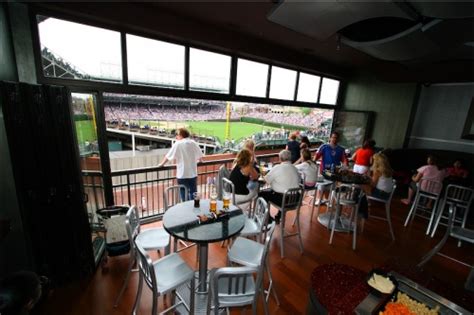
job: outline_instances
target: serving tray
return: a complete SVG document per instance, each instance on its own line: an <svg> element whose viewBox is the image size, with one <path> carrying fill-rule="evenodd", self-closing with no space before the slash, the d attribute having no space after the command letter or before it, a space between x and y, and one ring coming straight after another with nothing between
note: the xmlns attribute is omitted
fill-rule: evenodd
<svg viewBox="0 0 474 315"><path fill-rule="evenodd" d="M423 303L432 309L439 305L439 314L455 315L468 314L473 314L465 309L450 301L427 289L413 281L395 272L392 271L387 274L392 276L397 280L398 284L397 288L389 300L382 296L374 292L370 293L356 308L354 312L360 315L365 315L378 314L379 311L383 311L385 304L395 296L399 291L406 294L413 299Z"/></svg>

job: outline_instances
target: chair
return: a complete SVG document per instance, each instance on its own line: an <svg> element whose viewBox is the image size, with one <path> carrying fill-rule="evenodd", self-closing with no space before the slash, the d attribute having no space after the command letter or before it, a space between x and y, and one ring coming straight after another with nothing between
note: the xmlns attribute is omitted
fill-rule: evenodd
<svg viewBox="0 0 474 315"><path fill-rule="evenodd" d="M180 193L181 190L184 190L186 198L186 199L182 202L190 200L188 198L189 195L187 187L183 185L176 185L168 187L164 190L163 195L164 211L168 210L171 207L181 202L181 198Z"/></svg>
<svg viewBox="0 0 474 315"><path fill-rule="evenodd" d="M269 202L281 212L280 235L280 245L281 257L284 258L284 238L292 236L298 236L299 240L299 244L301 253L303 253L303 246L301 236L300 227L300 223L299 218L301 205L304 192L304 189L301 185L299 188L295 188L286 190L283 195L282 200L282 204L278 205L272 202ZM296 211L296 217L297 233L287 234L285 236L285 225L286 213L290 211Z"/></svg>
<svg viewBox="0 0 474 315"><path fill-rule="evenodd" d="M261 238L262 234L262 228L265 227L268 222L269 214L269 210L267 202L263 198L259 197L256 201L256 204L253 210L250 211L248 218L246 218L245 226L238 235L244 237L249 237L258 236L258 242L264 242Z"/></svg>
<svg viewBox="0 0 474 315"><path fill-rule="evenodd" d="M180 194L181 190L184 190L186 198L187 199L182 201L187 201L189 196L187 187L183 185L174 185L174 186L167 187L163 193L164 212L166 212L169 208L181 202L181 198ZM178 252L188 248L196 244L189 244L181 240L174 238L174 252ZM181 249L178 249L178 242L185 247Z"/></svg>
<svg viewBox="0 0 474 315"><path fill-rule="evenodd" d="M268 215L267 220L263 222L263 224L260 229L260 236L258 241L254 241L243 237L238 237L228 251L227 260L228 258L228 264L235 263L246 266L255 267L259 267L263 266L267 271L269 282L268 288L264 289L265 294L265 301L268 301L269 296L272 291L275 299L278 305L280 304L278 297L274 288L273 287L273 280L270 267L268 260L269 259L268 254L270 245L275 227L275 222L270 227L267 225L268 221Z"/></svg>
<svg viewBox="0 0 474 315"><path fill-rule="evenodd" d="M231 195L231 199L233 204L238 206L247 205L249 205L245 207L241 207L245 212L245 210L249 210L251 211L254 198L248 200L237 202L235 196L235 186L233 182L228 178L224 177L222 177L220 181L220 184L222 188L221 192L223 197L224 192L225 193L230 193Z"/></svg>
<svg viewBox="0 0 474 315"><path fill-rule="evenodd" d="M157 301L159 296L168 294L174 292L179 301L159 314L165 313L183 304L190 314L194 314L194 272L177 253L173 253L153 262L145 250L135 238L134 245L137 251L139 269L140 273L138 288L136 299L133 307L132 314L137 314L141 297L143 282L152 290L152 315L158 314L158 305ZM179 294L176 289L189 283L190 301L189 306L185 301L184 297Z"/></svg>
<svg viewBox="0 0 474 315"><path fill-rule="evenodd" d="M333 182L328 180L324 180L324 181L316 183L313 197L311 202L312 206L311 211L311 215L310 217L312 221L315 205L317 205L316 216L317 217L318 217L321 205L327 203L331 203L323 200L323 193L326 191L331 191L333 187ZM317 196L319 193L319 197L320 196L318 201L316 201Z"/></svg>
<svg viewBox="0 0 474 315"><path fill-rule="evenodd" d="M462 228L464 228L467 220L467 218L472 201L474 197L474 190L470 188L457 185L451 184L447 186L444 197L436 215L435 221L432 232L431 237L433 237L437 229L444 212L446 205L454 205L455 209L459 209L460 208L464 210L463 218L460 222ZM460 221L453 217L453 224Z"/></svg>
<svg viewBox="0 0 474 315"><path fill-rule="evenodd" d="M414 217L418 208L431 212L429 219L429 223L426 231L426 235L428 235L434 220L435 213L438 205L440 193L442 189L442 184L439 182L426 179L422 179L417 183L417 187L418 187L412 207L411 207L404 224L405 228L407 226L409 221L413 220ZM420 202L422 199L433 200L434 202L433 208L431 210L427 208L420 205Z"/></svg>
<svg viewBox="0 0 474 315"><path fill-rule="evenodd" d="M223 187L222 180L223 178L227 178L228 179L230 175L230 171L227 168L225 164L223 165L221 165L218 171L217 182L217 192L218 196L217 198L221 200L223 196Z"/></svg>
<svg viewBox="0 0 474 315"><path fill-rule="evenodd" d="M222 198L224 194L225 193L229 193L231 194L231 198L232 204L236 205L235 196L235 186L231 180L225 177L222 177L220 182L222 186Z"/></svg>
<svg viewBox="0 0 474 315"><path fill-rule="evenodd" d="M434 255L438 254L442 256L472 268L465 284L465 288L469 290L474 291L474 265L470 266L469 265L445 255L439 252L445 244L449 236L450 236L460 241L464 241L474 245L474 230L463 228L465 227L454 226L454 221L456 216L456 212L457 208L455 203L453 202L449 204L448 224L445 234L439 243L430 251L425 255L423 257L421 261L417 266L421 267L429 261Z"/></svg>
<svg viewBox="0 0 474 315"><path fill-rule="evenodd" d="M165 255L169 254L170 248L170 236L162 227L148 229L140 231L140 221L136 207L132 205L127 212L125 223L128 236L130 243L130 259L127 273L123 284L114 304L114 307L117 307L128 284L133 267L136 261L136 253L134 243L135 242L139 243L144 250L158 250L165 249Z"/></svg>
<svg viewBox="0 0 474 315"><path fill-rule="evenodd" d="M388 223L392 240L395 240L395 236L393 230L391 219L391 202L395 191L397 186L395 180L393 180L392 190L390 194L388 199L384 199L378 198L368 195L367 196L367 200L369 201L373 201L383 203L385 206L386 214L386 218L384 218L376 216L370 216L370 217L383 220L386 220Z"/></svg>
<svg viewBox="0 0 474 315"><path fill-rule="evenodd" d="M208 299L207 310L207 314L211 314L212 308L215 315L220 314L219 307L239 307L248 305L252 305L252 314L257 315L257 302L259 294L264 294L261 288L262 278L259 268L253 267L224 267L211 270L210 283L210 295ZM268 314L268 307L264 300L265 314ZM211 307L211 301L214 306ZM227 308L227 315L229 313Z"/></svg>
<svg viewBox="0 0 474 315"><path fill-rule="evenodd" d="M349 220L348 222L349 226L344 228L349 232L352 231L353 235L352 249L355 250L356 248L357 230L358 216L358 212L362 198L364 194L363 190L357 185L353 184L341 184L337 189L334 197L336 200L335 207L336 209L333 217L332 211L329 219L328 226L331 230L329 244L332 244L334 233L336 229L336 225L340 222L343 227L344 223L341 217L341 210L343 206L352 208Z"/></svg>

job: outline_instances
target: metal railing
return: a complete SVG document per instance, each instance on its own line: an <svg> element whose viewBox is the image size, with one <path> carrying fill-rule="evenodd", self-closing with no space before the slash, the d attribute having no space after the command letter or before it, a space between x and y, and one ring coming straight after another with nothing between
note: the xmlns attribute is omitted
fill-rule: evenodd
<svg viewBox="0 0 474 315"><path fill-rule="evenodd" d="M112 186L114 198L114 203L117 205L123 204L136 205L143 221L160 220L164 212L163 205L163 193L167 188L176 184L175 169L175 165L160 167L151 167L132 169L128 169L117 171L112 171ZM103 181L101 171L82 171L85 192L88 196L87 208L90 216L94 217L96 210L105 207ZM198 190L204 196L208 196L209 191L208 178L212 178L217 177L218 170L222 164L230 169L234 158L223 159L203 162L198 164L198 180L197 182ZM278 160L278 153L271 153L257 156L259 161L271 162L276 163Z"/></svg>

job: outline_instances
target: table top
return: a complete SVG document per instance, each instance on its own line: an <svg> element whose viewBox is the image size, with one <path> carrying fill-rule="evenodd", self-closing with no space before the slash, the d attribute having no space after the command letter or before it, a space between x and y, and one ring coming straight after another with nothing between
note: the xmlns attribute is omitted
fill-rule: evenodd
<svg viewBox="0 0 474 315"><path fill-rule="evenodd" d="M345 170L343 171L333 173L327 170L322 171L322 176L327 180L335 181L350 184L360 184L358 185L370 184L370 177L356 173L353 172L349 170Z"/></svg>
<svg viewBox="0 0 474 315"><path fill-rule="evenodd" d="M173 236L183 240L198 243L206 243L222 241L231 237L239 233L243 228L245 224L245 216L242 210L234 205L230 205L227 217L210 222L200 223L198 216L202 214L206 215L209 214L209 200L200 200L200 208L194 208L194 201L187 201L171 207L166 211L163 217L163 225L166 231ZM223 208L223 201L217 201L217 207L220 212Z"/></svg>

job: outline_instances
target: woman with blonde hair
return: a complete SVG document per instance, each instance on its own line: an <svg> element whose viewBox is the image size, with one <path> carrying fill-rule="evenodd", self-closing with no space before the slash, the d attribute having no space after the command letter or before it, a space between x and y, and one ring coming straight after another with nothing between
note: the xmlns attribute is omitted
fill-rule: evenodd
<svg viewBox="0 0 474 315"><path fill-rule="evenodd" d="M376 198L387 200L390 196L393 189L393 181L392 177L393 171L390 165L387 157L382 153L377 153L373 155L373 164L371 170L372 173L371 177L371 181L369 185L364 185L363 188L366 194ZM368 204L366 196L364 195L360 203L359 210L359 214L363 221L368 218Z"/></svg>
<svg viewBox="0 0 474 315"><path fill-rule="evenodd" d="M307 149L302 149L301 151L301 155L302 163L297 165L295 165L299 172L301 172L305 177L305 182L304 184L306 189L308 189L313 188L316 184L318 172L318 168L316 163L311 159L311 152Z"/></svg>
<svg viewBox="0 0 474 315"><path fill-rule="evenodd" d="M393 188L393 181L392 174L393 176L393 171L390 165L387 157L382 153L377 153L373 155L373 160L371 182L371 196L383 199L388 199Z"/></svg>
<svg viewBox="0 0 474 315"><path fill-rule="evenodd" d="M244 143L242 148L245 149L246 149L251 152L252 156L252 159L255 164L257 163L256 157L255 154L255 142L251 139L246 139Z"/></svg>
<svg viewBox="0 0 474 315"><path fill-rule="evenodd" d="M247 149L242 149L237 155L236 159L235 159L233 168L229 177L234 185L235 189L235 203L241 205L249 202L257 195L258 191L257 187L250 189L248 188L250 180L257 180L259 175L258 174L254 167L253 161L253 157L252 152Z"/></svg>

